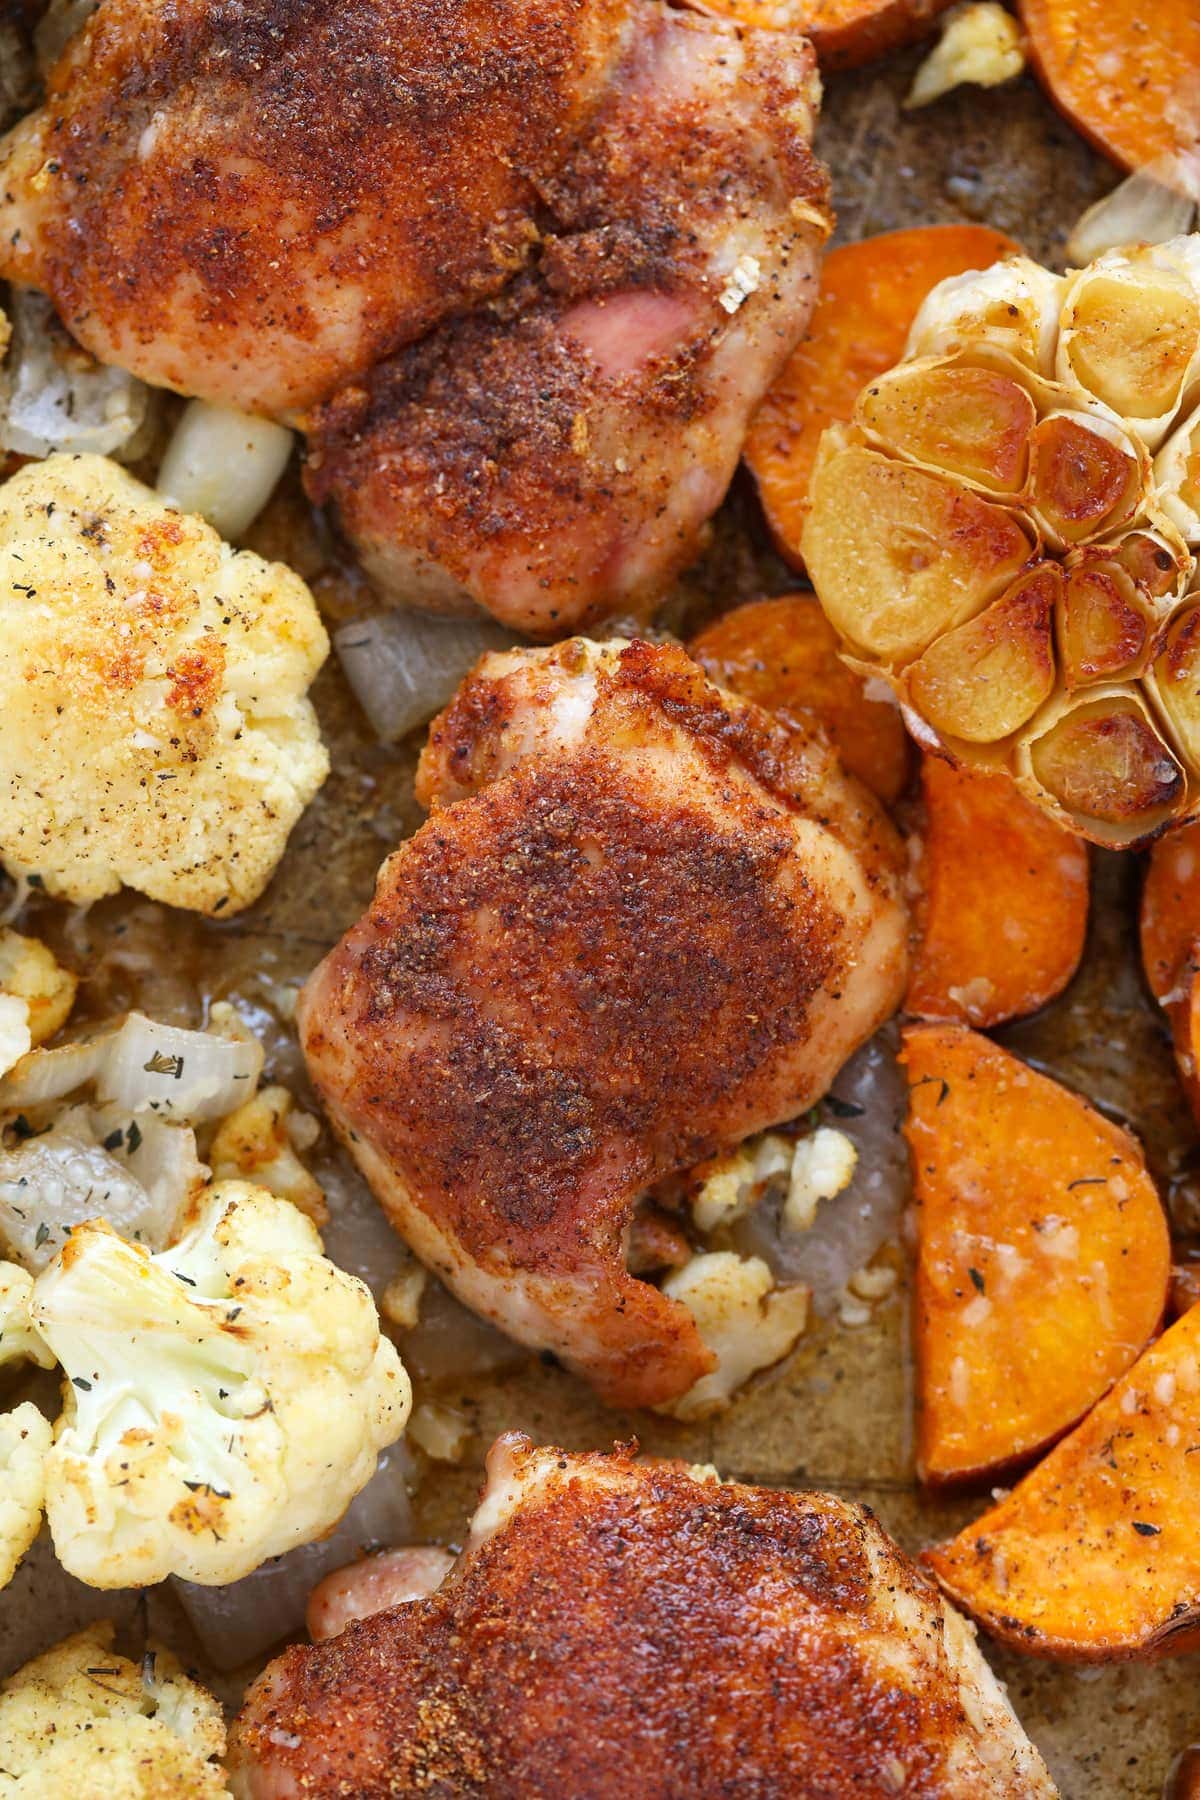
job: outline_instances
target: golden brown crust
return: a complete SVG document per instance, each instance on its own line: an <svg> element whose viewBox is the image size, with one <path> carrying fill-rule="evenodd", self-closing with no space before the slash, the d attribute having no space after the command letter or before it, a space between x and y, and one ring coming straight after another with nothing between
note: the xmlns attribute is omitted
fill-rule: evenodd
<svg viewBox="0 0 1200 1800"><path fill-rule="evenodd" d="M893 1548L867 1510L818 1494L782 1493L700 1479L679 1463L634 1464L628 1453L567 1457L512 1438L499 1442L527 1491L514 1515L466 1557L437 1595L360 1621L318 1649L292 1648L272 1669L244 1711L234 1759L263 1768L252 1794L488 1796L488 1800L617 1800L635 1791L641 1800L703 1795L706 1800L879 1800L1048 1795L1053 1790L996 1692L983 1683L965 1699L974 1651L957 1655L933 1589ZM980 1719L999 1742L978 1748Z"/></svg>
<svg viewBox="0 0 1200 1800"><path fill-rule="evenodd" d="M9 139L0 269L5 277L44 286L80 342L156 381L270 411L310 404L355 370L422 332L452 306L498 290L530 251L538 186L559 164L605 76L630 0L258 0L193 0L149 11L135 0L106 0L53 75L48 104Z"/></svg>

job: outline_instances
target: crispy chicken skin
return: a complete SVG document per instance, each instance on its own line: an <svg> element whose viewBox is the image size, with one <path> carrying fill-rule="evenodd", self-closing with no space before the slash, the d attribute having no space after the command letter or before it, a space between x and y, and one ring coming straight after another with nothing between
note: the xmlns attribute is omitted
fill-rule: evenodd
<svg viewBox="0 0 1200 1800"><path fill-rule="evenodd" d="M491 1450L486 1488L459 1563L435 1594L354 1623L325 1645L288 1649L252 1688L232 1738L233 1791L242 1800L485 1796L500 1800L718 1800L1044 1800L1054 1787L978 1650L973 1633L890 1541L869 1511L831 1496L721 1484L711 1473L673 1462L635 1464L629 1453L568 1455L507 1434Z"/></svg>
<svg viewBox="0 0 1200 1800"><path fill-rule="evenodd" d="M498 290L532 250L541 183L553 178L604 87L628 25L631 0L188 0L153 8L134 0L105 0L54 71L46 104L15 128L4 147L0 210L0 277L47 290L73 334L93 353L150 381L253 411L282 415L310 405L352 374L425 331L450 309Z"/></svg>
<svg viewBox="0 0 1200 1800"><path fill-rule="evenodd" d="M648 0L637 0L627 52L569 159L542 187L542 239L529 269L492 302L457 316L338 395L314 420L306 480L315 499L331 500L379 589L400 601L446 610L484 608L530 636L553 637L624 608L642 614L697 550L699 531L729 486L750 414L804 329L815 294L819 250L829 229L826 177L809 148L819 91L810 46L792 34L747 30Z"/></svg>
<svg viewBox="0 0 1200 1800"><path fill-rule="evenodd" d="M309 1070L333 1121L400 1233L465 1302L525 1344L553 1351L616 1405L653 1405L679 1396L714 1365L686 1308L626 1270L627 1240L637 1196L660 1179L812 1104L850 1053L898 1005L905 974L905 914L899 891L897 839L874 801L842 772L823 739L802 738L712 685L679 647L570 641L553 649L485 657L432 729L417 786L433 817L382 866L372 907L308 980L297 1015Z"/></svg>

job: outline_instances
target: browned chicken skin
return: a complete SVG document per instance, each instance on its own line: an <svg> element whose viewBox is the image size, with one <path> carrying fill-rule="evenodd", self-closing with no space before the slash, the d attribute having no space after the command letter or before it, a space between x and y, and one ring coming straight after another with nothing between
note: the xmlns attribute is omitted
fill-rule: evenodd
<svg viewBox="0 0 1200 1800"><path fill-rule="evenodd" d="M824 740L800 738L712 685L680 649L637 643L602 648L577 639L553 650L486 657L432 730L418 782L434 816L383 865L372 907L312 976L300 1000L299 1028L310 1071L333 1120L402 1235L469 1305L527 1344L553 1350L615 1404L652 1405L679 1397L713 1366L687 1309L627 1271L627 1239L637 1196L662 1178L812 1104L850 1053L892 1012L903 989L906 937L895 836L874 801L842 773Z"/></svg>
<svg viewBox="0 0 1200 1800"><path fill-rule="evenodd" d="M973 1633L893 1545L867 1510L832 1497L730 1485L679 1463L635 1464L627 1454L569 1456L510 1434L492 1448L487 1487L462 1558L435 1594L355 1623L323 1646L290 1648L252 1688L232 1740L233 1787L240 1800L486 1796L490 1800L896 1800L1051 1800L1055 1789L977 1649Z"/></svg>
<svg viewBox="0 0 1200 1800"><path fill-rule="evenodd" d="M149 9L138 0L105 0L53 73L47 104L14 129L5 146L0 214L0 277L47 290L73 334L92 352L153 382L252 411L280 414L307 407L373 360L418 336L451 309L498 290L532 251L539 185L555 174L603 89L627 24L632 0L186 0Z"/></svg>
<svg viewBox="0 0 1200 1800"><path fill-rule="evenodd" d="M637 0L629 48L564 168L541 185L543 237L530 269L492 302L454 319L344 392L316 416L307 479L314 498L331 499L381 591L408 603L458 610L479 604L518 629L548 638L623 608L643 613L677 571L695 557L700 529L729 486L751 412L804 328L815 293L819 251L827 231L825 176L809 151L817 94L812 53L806 42L775 32L740 32L728 23Z"/></svg>

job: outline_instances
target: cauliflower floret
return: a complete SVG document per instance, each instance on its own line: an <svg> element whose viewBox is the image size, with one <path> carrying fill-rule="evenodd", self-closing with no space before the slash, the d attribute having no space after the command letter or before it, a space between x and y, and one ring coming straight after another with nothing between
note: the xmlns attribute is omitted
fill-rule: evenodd
<svg viewBox="0 0 1200 1800"><path fill-rule="evenodd" d="M706 1233L735 1222L759 1202L768 1183L791 1168L793 1148L789 1141L774 1133L765 1133L758 1139L748 1141L729 1154L702 1166L703 1184L692 1201L693 1219L698 1229Z"/></svg>
<svg viewBox="0 0 1200 1800"><path fill-rule="evenodd" d="M33 1279L23 1268L8 1262L0 1262L0 1368L15 1360L30 1360L45 1368L54 1367L54 1357L34 1329L30 1313Z"/></svg>
<svg viewBox="0 0 1200 1800"><path fill-rule="evenodd" d="M62 966L45 944L6 927L0 929L0 994L14 997L25 1003L27 1024L31 1046L38 1046L45 1042L65 1024L74 1003L78 982L76 975Z"/></svg>
<svg viewBox="0 0 1200 1800"><path fill-rule="evenodd" d="M26 1401L7 1413L0 1413L0 1589L6 1587L39 1532L45 1500L46 1460L52 1441L52 1426L36 1406ZM0 1768L6 1766L0 1753Z"/></svg>
<svg viewBox="0 0 1200 1800"><path fill-rule="evenodd" d="M820 1126L816 1131L796 1144L792 1164L789 1188L782 1215L786 1230L797 1231L808 1229L814 1222L819 1203L832 1198L845 1189L853 1178L858 1159L858 1152L852 1140L839 1130Z"/></svg>
<svg viewBox="0 0 1200 1800"><path fill-rule="evenodd" d="M82 1225L34 1284L31 1317L68 1376L65 1408L47 1464L46 1510L58 1557L69 1572L96 1587L147 1585L173 1574L204 1584L225 1584L330 1529L375 1470L378 1451L401 1436L412 1401L408 1379L393 1345L384 1337L367 1287L326 1260L315 1227L298 1209L242 1182L224 1182L207 1192L194 1226L174 1248L153 1256L116 1236L102 1221Z"/></svg>
<svg viewBox="0 0 1200 1800"><path fill-rule="evenodd" d="M259 1185L279 1198L288 1200L320 1225L328 1217L322 1188L298 1158L289 1133L289 1116L293 1107L292 1095L281 1085L266 1088L228 1115L220 1124L208 1154L215 1179L243 1179Z"/></svg>
<svg viewBox="0 0 1200 1800"><path fill-rule="evenodd" d="M0 1416L0 1590L7 1585L40 1530L45 1488L44 1463L52 1438L51 1426L36 1407L27 1402ZM17 1360L31 1360L46 1368L53 1367L54 1357L33 1328L29 1310L33 1281L26 1271L10 1263L0 1263L0 1367Z"/></svg>
<svg viewBox="0 0 1200 1800"><path fill-rule="evenodd" d="M662 1292L689 1308L703 1342L717 1356L717 1366L679 1399L656 1409L683 1421L695 1421L725 1410L736 1390L755 1372L774 1364L790 1351L807 1324L808 1290L799 1284L776 1288L771 1269L760 1257L743 1258L731 1252L699 1253L662 1283Z"/></svg>
<svg viewBox="0 0 1200 1800"><path fill-rule="evenodd" d="M329 649L311 594L293 572L227 546L203 520L174 511L117 465L99 456L54 456L23 468L0 489L0 856L14 875L37 874L52 893L87 903L127 885L168 904L227 916L258 897L281 856L290 829L325 777L329 763L306 692Z"/></svg>
<svg viewBox="0 0 1200 1800"><path fill-rule="evenodd" d="M32 1038L29 1026L29 1010L25 1001L13 995L0 992L0 1076L11 1069L31 1048Z"/></svg>
<svg viewBox="0 0 1200 1800"><path fill-rule="evenodd" d="M907 108L924 107L963 83L991 87L1019 76L1026 64L1018 20L995 0L969 0L968 4L957 7L947 15L939 42L920 66L905 102Z"/></svg>
<svg viewBox="0 0 1200 1800"><path fill-rule="evenodd" d="M216 1759L225 1753L225 1733L219 1702L183 1673L171 1654L155 1646L138 1666L113 1651L114 1626L101 1621L87 1627L21 1668L0 1691L0 1800L42 1800L73 1794L84 1800L224 1800L229 1792Z"/></svg>

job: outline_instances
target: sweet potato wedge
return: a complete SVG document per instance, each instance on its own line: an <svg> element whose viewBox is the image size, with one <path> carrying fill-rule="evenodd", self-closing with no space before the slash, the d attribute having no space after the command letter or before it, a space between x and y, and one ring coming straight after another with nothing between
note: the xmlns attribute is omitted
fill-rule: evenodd
<svg viewBox="0 0 1200 1800"><path fill-rule="evenodd" d="M1083 842L1045 815L1001 776L953 768L936 757L924 757L921 780L927 814L920 865L921 891L914 913L916 929L905 1009L919 1017L989 1027L1036 1010L1061 991L1074 973L1083 950L1088 916L1088 855Z"/></svg>
<svg viewBox="0 0 1200 1800"><path fill-rule="evenodd" d="M1195 1118L1200 1122L1200 879L1200 823L1182 827L1153 845L1140 908L1140 936L1143 965L1149 986L1168 1016L1179 1074Z"/></svg>
<svg viewBox="0 0 1200 1800"><path fill-rule="evenodd" d="M1193 0L1019 0L1019 12L1027 34L1032 63L1053 101L1081 134L1116 162L1128 168L1140 168L1160 155L1195 142L1200 115L1195 74L1200 65L1200 14Z"/></svg>
<svg viewBox="0 0 1200 1800"><path fill-rule="evenodd" d="M855 68L919 39L931 30L935 18L951 4L951 0L708 0L711 9L747 25L793 30L810 38L823 70Z"/></svg>
<svg viewBox="0 0 1200 1800"><path fill-rule="evenodd" d="M744 448L745 460L756 481L768 527L781 554L796 568L803 568L800 540L807 509L808 486L820 435L829 424L850 419L861 389L899 360L915 313L931 288L943 278L986 266L1019 248L1003 234L978 225L944 225L888 232L835 250L824 261L820 293L805 341L799 346L753 418Z"/></svg>
<svg viewBox="0 0 1200 1800"><path fill-rule="evenodd" d="M1025 1653L1079 1662L1152 1659L1196 1647L1200 1632L1200 1307L1193 1307L1150 1347L1086 1419L998 1504L949 1542L924 1552L923 1558L946 1593L993 1635Z"/></svg>
<svg viewBox="0 0 1200 1800"><path fill-rule="evenodd" d="M716 620L693 640L688 649L713 680L799 725L815 719L827 729L844 764L886 803L894 801L906 785L911 767L911 746L898 709L892 701L867 699L863 678L845 666L838 653L838 638L813 594L800 593L745 603Z"/></svg>
<svg viewBox="0 0 1200 1800"><path fill-rule="evenodd" d="M1186 964L1200 935L1200 822L1183 826L1157 841L1152 848L1141 900L1140 919L1141 954L1147 981L1156 999L1164 1005L1177 995Z"/></svg>
<svg viewBox="0 0 1200 1800"><path fill-rule="evenodd" d="M918 1225L914 1320L918 1392L918 1470L932 1484L977 1477L1026 1459L1068 1430L1131 1365L1164 1316L1171 1251L1164 1212L1136 1141L1069 1090L1036 1072L982 1036L957 1025L908 1027L902 1052L910 1086L906 1132L912 1161Z"/></svg>

